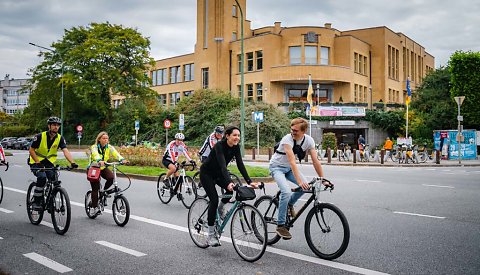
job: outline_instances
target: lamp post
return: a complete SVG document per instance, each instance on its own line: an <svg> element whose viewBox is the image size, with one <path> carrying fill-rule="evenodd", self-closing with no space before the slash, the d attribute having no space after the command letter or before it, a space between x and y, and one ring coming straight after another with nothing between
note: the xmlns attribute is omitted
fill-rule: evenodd
<svg viewBox="0 0 480 275"><path fill-rule="evenodd" d="M240 37L241 45L240 74L241 80L240 93L241 103L240 110L241 108L240 128L241 134L240 143L242 158L245 154L244 141L244 131L245 117L244 84L244 21L243 12L241 7L238 1L236 0L235 1L240 12L240 20L241 32Z"/></svg>
<svg viewBox="0 0 480 275"><path fill-rule="evenodd" d="M43 49L44 49L51 52L55 55L56 54L60 59L62 64L61 65L61 78L63 78L64 72L64 64L62 56L55 51L55 50L29 42L30 45ZM64 115L64 87L63 80L61 80L61 115L62 127L60 128L61 134L62 137L63 135Z"/></svg>
<svg viewBox="0 0 480 275"><path fill-rule="evenodd" d="M458 124L457 140L458 146L458 159L460 165L461 163L461 151L462 133L462 127L461 123L463 120L463 116L460 115L460 107L462 104L465 98L465 96L456 96L458 97L454 97L458 107L458 114L457 116Z"/></svg>

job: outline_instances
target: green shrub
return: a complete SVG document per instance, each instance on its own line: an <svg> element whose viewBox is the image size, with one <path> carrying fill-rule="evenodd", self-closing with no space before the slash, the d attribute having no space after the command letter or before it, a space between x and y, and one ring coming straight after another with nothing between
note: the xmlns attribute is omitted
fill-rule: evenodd
<svg viewBox="0 0 480 275"><path fill-rule="evenodd" d="M323 134L322 145L322 149L325 149L329 148L335 151L336 151L337 147L336 149L337 140L335 134L330 132L331 133L325 133Z"/></svg>

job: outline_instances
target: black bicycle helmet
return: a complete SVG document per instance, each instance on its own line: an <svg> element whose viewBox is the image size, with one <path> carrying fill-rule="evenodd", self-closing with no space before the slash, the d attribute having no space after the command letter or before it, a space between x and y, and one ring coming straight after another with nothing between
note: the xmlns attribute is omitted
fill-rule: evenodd
<svg viewBox="0 0 480 275"><path fill-rule="evenodd" d="M60 124L61 126L62 122L61 119L57 117L51 116L53 117L48 118L47 123L48 124Z"/></svg>
<svg viewBox="0 0 480 275"><path fill-rule="evenodd" d="M225 127L220 125L215 127L215 132L219 134L223 134L225 129L223 128Z"/></svg>

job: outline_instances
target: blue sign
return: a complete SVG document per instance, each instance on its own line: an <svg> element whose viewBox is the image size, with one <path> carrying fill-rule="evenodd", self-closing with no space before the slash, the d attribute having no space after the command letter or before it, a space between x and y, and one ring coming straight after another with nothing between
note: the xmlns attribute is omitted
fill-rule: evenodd
<svg viewBox="0 0 480 275"><path fill-rule="evenodd" d="M253 115L253 119L255 123L259 123L264 121L264 112L254 112Z"/></svg>
<svg viewBox="0 0 480 275"><path fill-rule="evenodd" d="M137 132L140 128L140 124L139 120L136 120L135 123L135 130L137 130Z"/></svg>
<svg viewBox="0 0 480 275"><path fill-rule="evenodd" d="M184 114L180 114L179 117L179 130L182 131L184 130Z"/></svg>
<svg viewBox="0 0 480 275"><path fill-rule="evenodd" d="M434 131L434 146L436 150L440 150L444 151L448 150L448 159L458 159L458 150L460 145L460 152L463 159L476 159L477 155L476 134L476 130L463 130L462 133L464 140L460 144L457 140L458 130L449 130L447 131ZM442 137L442 133L444 139L443 144L443 148L440 148L440 144Z"/></svg>

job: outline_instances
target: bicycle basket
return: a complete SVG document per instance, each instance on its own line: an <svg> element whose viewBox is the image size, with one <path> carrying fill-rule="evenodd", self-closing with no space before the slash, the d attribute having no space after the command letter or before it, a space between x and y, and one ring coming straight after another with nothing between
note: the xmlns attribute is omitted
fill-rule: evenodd
<svg viewBox="0 0 480 275"><path fill-rule="evenodd" d="M254 189L247 186L239 186L236 193L236 200L239 201L253 200L256 196L255 191Z"/></svg>

